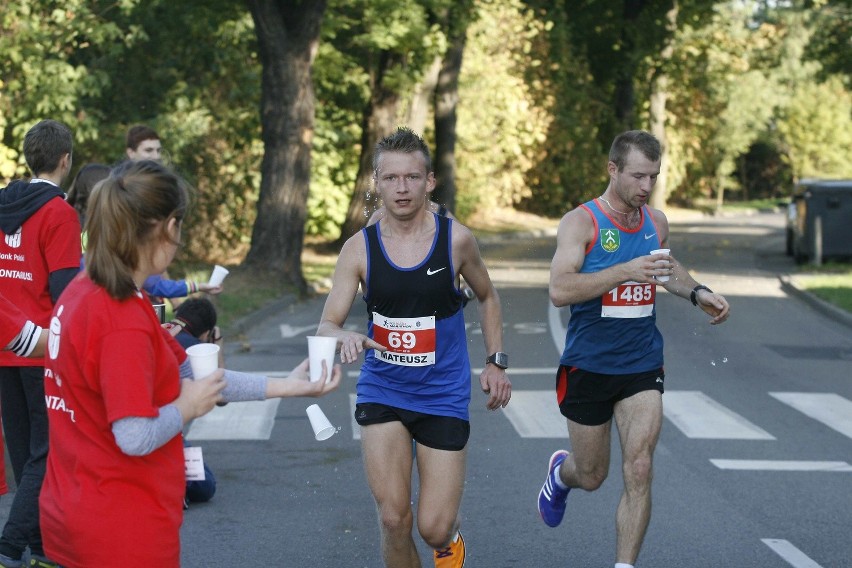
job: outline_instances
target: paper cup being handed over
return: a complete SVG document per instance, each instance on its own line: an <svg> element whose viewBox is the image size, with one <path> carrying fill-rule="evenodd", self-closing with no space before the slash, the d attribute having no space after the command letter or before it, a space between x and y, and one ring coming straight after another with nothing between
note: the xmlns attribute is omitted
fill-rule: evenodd
<svg viewBox="0 0 852 568"><path fill-rule="evenodd" d="M225 278L229 273L227 269L219 265L215 265L208 283L211 286L220 286Z"/></svg>
<svg viewBox="0 0 852 568"><path fill-rule="evenodd" d="M317 404L313 404L305 409L310 420L310 421L315 437L317 441L323 441L333 436L336 431L335 427L330 422L321 409Z"/></svg>
<svg viewBox="0 0 852 568"><path fill-rule="evenodd" d="M308 336L310 381L315 382L319 381L322 374L322 362L326 361L327 379L331 377L334 361L337 343L337 338L333 337L315 336Z"/></svg>
<svg viewBox="0 0 852 568"><path fill-rule="evenodd" d="M655 254L670 254L670 249L655 249L657 250L652 250L650 254L654 255ZM659 282L668 282L670 277L667 275L665 276L656 276L655 279ZM657 261L658 264L665 261Z"/></svg>
<svg viewBox="0 0 852 568"><path fill-rule="evenodd" d="M211 343L201 343L193 345L185 350L189 359L194 379L201 379L213 373L218 367L218 362L219 346Z"/></svg>

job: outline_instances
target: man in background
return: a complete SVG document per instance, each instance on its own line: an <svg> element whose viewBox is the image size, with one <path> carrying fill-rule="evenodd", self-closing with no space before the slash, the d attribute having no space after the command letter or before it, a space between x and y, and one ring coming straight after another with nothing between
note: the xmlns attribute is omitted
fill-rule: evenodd
<svg viewBox="0 0 852 568"><path fill-rule="evenodd" d="M149 127L144 125L135 125L128 130L126 137L126 154L129 160L133 161L146 160L161 161L162 151L162 147L159 136L156 131Z"/></svg>

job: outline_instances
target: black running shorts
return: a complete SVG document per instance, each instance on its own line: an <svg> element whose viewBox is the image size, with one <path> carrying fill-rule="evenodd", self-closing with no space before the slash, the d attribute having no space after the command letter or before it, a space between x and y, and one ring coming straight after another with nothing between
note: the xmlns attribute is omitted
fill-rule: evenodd
<svg viewBox="0 0 852 568"><path fill-rule="evenodd" d="M398 408L376 403L358 403L355 409L355 420L361 426L398 421L402 423L411 434L416 442L430 448L449 451L461 451L466 446L470 433L470 425L468 421L453 417L432 415Z"/></svg>
<svg viewBox="0 0 852 568"><path fill-rule="evenodd" d="M560 413L571 421L586 425L601 425L612 419L615 403L643 391L656 390L663 394L665 374L662 368L653 371L633 374L613 375L594 373L573 367L560 365L556 377L556 390Z"/></svg>

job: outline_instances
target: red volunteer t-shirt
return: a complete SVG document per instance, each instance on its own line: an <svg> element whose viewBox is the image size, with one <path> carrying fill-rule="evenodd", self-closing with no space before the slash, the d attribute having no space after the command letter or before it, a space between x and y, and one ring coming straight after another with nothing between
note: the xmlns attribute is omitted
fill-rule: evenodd
<svg viewBox="0 0 852 568"><path fill-rule="evenodd" d="M25 314L18 309L14 303L8 300L0 293L0 348L4 348L10 344L20 332L28 320Z"/></svg>
<svg viewBox="0 0 852 568"><path fill-rule="evenodd" d="M180 393L179 364L186 355L178 343L161 328L150 303L140 296L117 302L82 273L70 283L57 302L51 322L45 366L45 390L50 426L50 447L46 475L40 497L41 526L46 556L68 568L84 566L154 566L160 568L179 567L180 558L179 531L182 520L185 475L181 435L146 456L128 456L119 449L111 430L112 422L125 417L156 417L160 407L174 401Z"/></svg>
<svg viewBox="0 0 852 568"><path fill-rule="evenodd" d="M49 274L57 270L79 267L81 258L80 225L76 211L60 197L55 197L46 203L35 213L23 223L19 232L12 235L4 235L0 242L0 289L5 297L19 308L36 324L46 329L53 307L49 289ZM43 366L42 358L22 358L10 352L0 352L0 366L12 367Z"/></svg>
<svg viewBox="0 0 852 568"><path fill-rule="evenodd" d="M8 301L4 296L0 295L0 347L5 347L18 335L28 319L13 303ZM8 493L8 487L6 481L5 460L0 459L0 495ZM2 435L2 431L0 431L0 456L2 456L4 451L4 441Z"/></svg>

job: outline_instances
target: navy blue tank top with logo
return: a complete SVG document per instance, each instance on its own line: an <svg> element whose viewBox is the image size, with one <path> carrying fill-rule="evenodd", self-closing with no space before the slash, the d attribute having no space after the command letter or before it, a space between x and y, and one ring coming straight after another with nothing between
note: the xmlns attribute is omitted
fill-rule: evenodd
<svg viewBox="0 0 852 568"><path fill-rule="evenodd" d="M436 229L431 248L423 261L412 267L399 267L388 257L381 239L380 222L363 230L367 251L366 301L368 310L368 336L388 348L387 352L367 350L357 386L357 403L378 403L433 415L450 416L468 420L471 386L470 371L461 295L455 284L455 273L452 261L451 220L434 214Z"/></svg>
<svg viewBox="0 0 852 568"><path fill-rule="evenodd" d="M663 338L656 326L655 296L656 288L654 284L627 282L614 288L602 296L572 306L566 337L566 345L559 363L602 374L627 374L651 371L663 367ZM595 199L580 206L592 217L596 237L588 247L580 273L591 273L649 254L651 250L660 248L660 237L647 207L640 209L640 223L635 229L622 227L602 209Z"/></svg>

